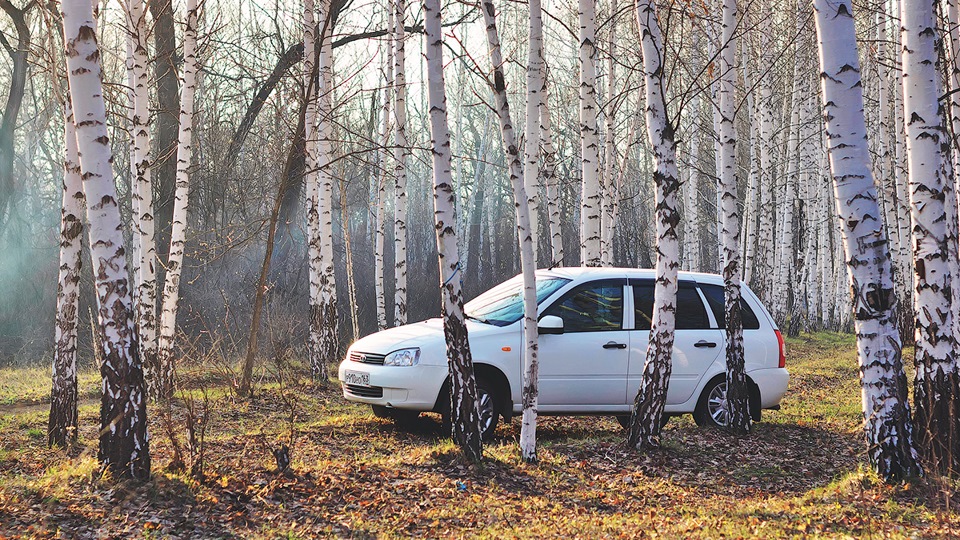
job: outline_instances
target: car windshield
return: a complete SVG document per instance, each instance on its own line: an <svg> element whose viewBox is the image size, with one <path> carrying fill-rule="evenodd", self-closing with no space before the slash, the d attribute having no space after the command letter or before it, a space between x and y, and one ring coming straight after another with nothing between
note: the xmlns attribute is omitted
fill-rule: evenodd
<svg viewBox="0 0 960 540"><path fill-rule="evenodd" d="M480 295L465 306L466 318L497 326L507 326L519 320L523 314L523 287L522 276L518 276ZM570 279L551 277L537 279L536 284L538 305L554 292L570 281Z"/></svg>

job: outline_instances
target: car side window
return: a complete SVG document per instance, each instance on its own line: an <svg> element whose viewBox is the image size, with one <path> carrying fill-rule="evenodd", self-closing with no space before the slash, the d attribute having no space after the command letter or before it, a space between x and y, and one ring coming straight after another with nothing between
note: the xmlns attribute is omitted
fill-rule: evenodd
<svg viewBox="0 0 960 540"><path fill-rule="evenodd" d="M724 288L718 285L704 284L700 284L700 288L706 298L712 310L720 328L726 328L724 305L725 303L724 294ZM746 302L742 299L740 301L742 326L744 330L754 330L760 328L759 320L754 312Z"/></svg>
<svg viewBox="0 0 960 540"><path fill-rule="evenodd" d="M576 287L544 312L543 316L550 315L557 316L564 320L564 333L578 332L609 331L622 329L623 295L623 280L602 280L592 282Z"/></svg>
<svg viewBox="0 0 960 540"><path fill-rule="evenodd" d="M677 292L676 330L697 329L706 329L710 328L708 316L702 301L695 287L688 283L681 283ZM654 285L652 281L638 281L633 283L636 329L641 330L651 330L654 295Z"/></svg>

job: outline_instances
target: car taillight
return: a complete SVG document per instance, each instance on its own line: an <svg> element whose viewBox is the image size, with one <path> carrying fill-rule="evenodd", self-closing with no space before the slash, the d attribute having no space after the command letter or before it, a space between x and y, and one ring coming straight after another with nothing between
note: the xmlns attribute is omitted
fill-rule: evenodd
<svg viewBox="0 0 960 540"><path fill-rule="evenodd" d="M778 368L785 368L785 343L782 335L779 330L774 330L778 341L779 351L779 357Z"/></svg>

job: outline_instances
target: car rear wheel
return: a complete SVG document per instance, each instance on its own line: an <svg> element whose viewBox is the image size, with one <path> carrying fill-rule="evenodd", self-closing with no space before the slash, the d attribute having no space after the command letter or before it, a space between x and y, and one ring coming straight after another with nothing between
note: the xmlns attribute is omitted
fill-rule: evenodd
<svg viewBox="0 0 960 540"><path fill-rule="evenodd" d="M719 377L710 381L704 389L693 415L696 424L701 427L725 427L728 423L728 413L726 408L727 398L727 385L725 379Z"/></svg>

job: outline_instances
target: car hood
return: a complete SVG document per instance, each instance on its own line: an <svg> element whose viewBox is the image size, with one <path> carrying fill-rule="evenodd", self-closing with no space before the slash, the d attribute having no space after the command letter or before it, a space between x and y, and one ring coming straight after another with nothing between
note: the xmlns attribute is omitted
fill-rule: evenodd
<svg viewBox="0 0 960 540"><path fill-rule="evenodd" d="M409 324L377 332L359 339L350 346L351 351L371 353L386 354L399 349L417 347L424 349L443 349L445 345L443 330L443 320L439 318L433 318L421 322ZM468 335L471 339L485 335L509 332L514 325L503 327L480 323L472 320L467 320Z"/></svg>

